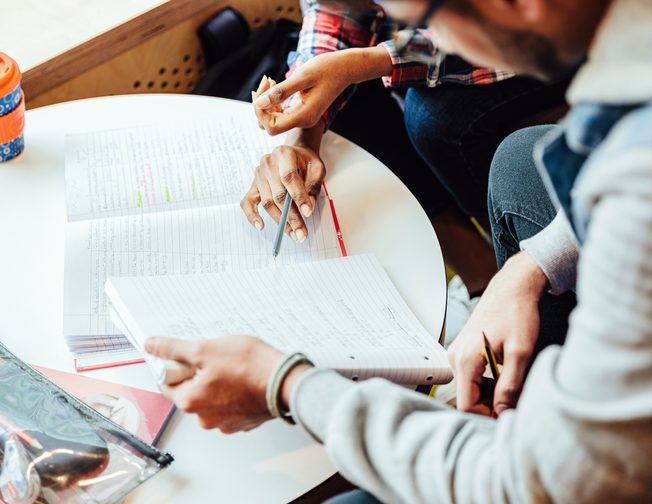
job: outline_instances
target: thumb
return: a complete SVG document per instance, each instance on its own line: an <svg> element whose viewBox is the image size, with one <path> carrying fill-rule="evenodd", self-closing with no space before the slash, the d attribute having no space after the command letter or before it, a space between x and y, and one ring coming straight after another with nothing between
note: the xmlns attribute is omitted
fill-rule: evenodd
<svg viewBox="0 0 652 504"><path fill-rule="evenodd" d="M497 416L509 409L515 409L522 390L525 373L526 368L531 357L523 353L506 352L504 358L504 363L501 374L496 384L494 395L494 410Z"/></svg>
<svg viewBox="0 0 652 504"><path fill-rule="evenodd" d="M197 358L198 352L195 351L196 342L190 342L186 340L182 340L173 338L157 337L149 337L145 343L145 350L150 354L157 357L168 360L172 360L193 366L197 366L198 363Z"/></svg>
<svg viewBox="0 0 652 504"><path fill-rule="evenodd" d="M313 85L310 79L299 72L296 72L284 81L273 86L257 98L252 104L259 109L266 109L276 105L280 104L295 93L308 89Z"/></svg>

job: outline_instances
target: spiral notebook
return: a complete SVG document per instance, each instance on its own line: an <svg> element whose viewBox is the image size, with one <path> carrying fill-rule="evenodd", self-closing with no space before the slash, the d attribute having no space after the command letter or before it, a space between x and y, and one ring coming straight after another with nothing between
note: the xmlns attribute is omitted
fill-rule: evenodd
<svg viewBox="0 0 652 504"><path fill-rule="evenodd" d="M453 378L445 349L428 333L408 307L374 255L359 255L303 264L282 265L251 271L210 274L108 278L106 289L117 323L122 326L136 348L142 349L145 339L152 335L197 340L235 334L244 334L257 336L285 352L302 351L319 366L334 369L356 381L380 375L394 382L412 385L446 383ZM165 379L168 363L144 354L155 376L161 381Z"/></svg>

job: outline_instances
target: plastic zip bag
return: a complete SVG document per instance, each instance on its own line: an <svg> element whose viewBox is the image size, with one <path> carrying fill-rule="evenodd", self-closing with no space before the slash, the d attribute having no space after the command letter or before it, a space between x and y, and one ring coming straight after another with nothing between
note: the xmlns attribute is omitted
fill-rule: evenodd
<svg viewBox="0 0 652 504"><path fill-rule="evenodd" d="M48 503L111 503L121 501L127 494L173 461L173 457L145 443L72 396L20 360L0 344L0 503L15 504Z"/></svg>

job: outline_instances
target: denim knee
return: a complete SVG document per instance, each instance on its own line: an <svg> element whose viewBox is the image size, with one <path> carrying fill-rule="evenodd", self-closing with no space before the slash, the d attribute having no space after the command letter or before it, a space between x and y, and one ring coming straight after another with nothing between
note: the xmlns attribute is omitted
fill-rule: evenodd
<svg viewBox="0 0 652 504"><path fill-rule="evenodd" d="M503 265L507 259L518 252L520 242L536 234L551 222L556 212L535 164L533 154L537 142L555 126L538 126L520 130L510 135L501 143L496 152L490 169L488 191L488 211L495 252L499 266Z"/></svg>
<svg viewBox="0 0 652 504"><path fill-rule="evenodd" d="M488 205L490 218L494 221L500 219L503 213L512 211L524 213L536 212L541 202L546 204L549 198L544 188L534 161L533 153L536 143L547 133L558 126L547 125L530 127L516 131L505 138L496 151L490 169L488 187Z"/></svg>
<svg viewBox="0 0 652 504"><path fill-rule="evenodd" d="M450 106L447 102L445 93L439 93L430 88L410 88L407 93L404 104L404 122L409 137L416 150L423 156L427 156L432 149L433 144L446 143L458 143L455 138L453 122L460 119L450 117L452 111Z"/></svg>
<svg viewBox="0 0 652 504"><path fill-rule="evenodd" d="M367 492L360 490L355 490L334 497L325 502L324 504L380 504L380 501L375 498L374 496Z"/></svg>

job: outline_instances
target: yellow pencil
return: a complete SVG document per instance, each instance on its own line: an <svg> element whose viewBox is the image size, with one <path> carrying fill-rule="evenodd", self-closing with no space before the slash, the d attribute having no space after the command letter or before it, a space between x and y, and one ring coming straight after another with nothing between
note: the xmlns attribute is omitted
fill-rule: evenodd
<svg viewBox="0 0 652 504"><path fill-rule="evenodd" d="M495 381L498 381L500 374L495 354L485 333L483 331L484 344L484 348L485 358L490 368L493 377Z"/></svg>

